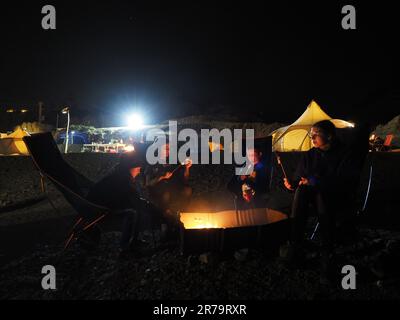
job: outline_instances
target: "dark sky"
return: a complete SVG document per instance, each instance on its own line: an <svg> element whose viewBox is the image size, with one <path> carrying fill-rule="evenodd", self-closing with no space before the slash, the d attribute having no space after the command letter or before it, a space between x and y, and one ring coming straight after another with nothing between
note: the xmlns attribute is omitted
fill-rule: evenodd
<svg viewBox="0 0 400 320"><path fill-rule="evenodd" d="M172 117L203 113L218 115L221 109L233 114L250 116L255 120L292 122L301 114L312 98L316 99L331 116L352 120L388 121L399 113L400 93L398 86L398 51L396 43L399 38L397 11L392 5L382 3L357 5L357 30L344 31L341 27L341 9L345 3L328 4L324 2L301 4L296 2L277 5L232 1L224 5L199 1L172 2L136 1L52 1L48 2L21 1L8 5L2 4L0 16L1 47L0 114L8 106L35 106L39 100L44 102L48 111L70 104L72 115L101 115L106 125L120 125L122 114L134 107L143 109L150 123ZM57 28L54 32L41 29L41 7L46 4L55 5L57 12Z"/></svg>

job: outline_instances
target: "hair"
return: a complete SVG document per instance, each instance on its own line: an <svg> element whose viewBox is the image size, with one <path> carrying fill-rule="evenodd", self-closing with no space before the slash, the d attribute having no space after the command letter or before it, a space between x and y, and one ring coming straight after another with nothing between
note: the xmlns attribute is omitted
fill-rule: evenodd
<svg viewBox="0 0 400 320"><path fill-rule="evenodd" d="M316 123L311 127L316 128L317 128L324 133L324 135L329 139L327 140L332 140L336 138L336 128L334 124L329 120L323 120Z"/></svg>

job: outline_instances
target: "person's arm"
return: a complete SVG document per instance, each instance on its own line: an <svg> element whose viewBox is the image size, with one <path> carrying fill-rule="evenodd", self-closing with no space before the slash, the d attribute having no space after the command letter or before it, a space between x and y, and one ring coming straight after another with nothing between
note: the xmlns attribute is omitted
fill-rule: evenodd
<svg viewBox="0 0 400 320"><path fill-rule="evenodd" d="M156 185L161 181L163 180L167 180L171 178L172 174L171 172L167 172L165 175L157 177L146 176L146 187L152 187Z"/></svg>
<svg viewBox="0 0 400 320"><path fill-rule="evenodd" d="M190 174L190 169L192 165L192 161L190 160L188 160L184 167L184 173L183 175L184 183L188 183L189 182Z"/></svg>
<svg viewBox="0 0 400 320"><path fill-rule="evenodd" d="M284 177L284 186L290 191L294 191L302 181L302 177L304 178L306 174L307 171L309 152L305 152L307 153L303 154L294 174L292 180L288 177ZM288 178L290 179L289 181Z"/></svg>

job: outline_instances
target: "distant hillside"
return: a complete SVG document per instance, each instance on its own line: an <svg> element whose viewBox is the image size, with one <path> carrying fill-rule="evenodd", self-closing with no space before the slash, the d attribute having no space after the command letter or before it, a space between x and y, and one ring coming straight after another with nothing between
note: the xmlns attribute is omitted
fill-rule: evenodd
<svg viewBox="0 0 400 320"><path fill-rule="evenodd" d="M198 116L192 116L183 118L175 119L170 119L178 122L178 129L191 128L197 131L204 129L209 129L214 128L220 130L227 128L228 129L255 129L255 137L265 137L278 128L284 126L284 124L275 122L276 123L251 122L247 122L233 121L234 118L220 117L202 115ZM167 126L169 122L164 122L163 125Z"/></svg>

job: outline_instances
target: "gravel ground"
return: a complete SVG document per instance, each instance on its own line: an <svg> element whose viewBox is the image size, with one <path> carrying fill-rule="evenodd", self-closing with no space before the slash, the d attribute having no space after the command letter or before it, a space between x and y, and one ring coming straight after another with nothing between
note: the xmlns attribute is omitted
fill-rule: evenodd
<svg viewBox="0 0 400 320"><path fill-rule="evenodd" d="M378 254L389 242L398 241L398 235L381 231L371 232L365 229L361 238L355 245L341 247L341 259L357 268L357 290L344 290L339 288L340 280L336 285L324 286L320 285L318 271L312 259L307 268L295 270L289 269L278 259L258 250L250 250L245 260L239 261L232 256L219 257L208 263L203 263L199 256L182 256L177 249L160 246L154 249L149 244L146 251L142 249L141 256L133 256L126 260L119 260L117 254L119 232L111 232L104 234L100 247L95 252L87 252L75 246L65 253L60 253L60 247L48 245L39 247L31 254L17 260L0 269L0 299L112 299L154 300L219 299L281 300L346 299L354 300L377 299L400 299L400 280L392 283L378 280L368 269L374 255ZM57 271L57 291L45 291L41 289L41 267L49 264L55 266Z"/></svg>
<svg viewBox="0 0 400 320"><path fill-rule="evenodd" d="M76 244L63 254L61 244L75 215L61 195L50 184L47 191L59 210L55 212L45 200L30 207L0 214L0 299L136 299L140 300L157 299L276 299L280 300L339 299L399 299L399 248L400 233L392 228L362 227L358 241L338 248L339 256L343 264L353 264L357 270L357 290L342 291L337 285L320 286L317 262L311 257L306 267L299 270L288 269L276 256L259 249L251 249L247 252L238 251L222 256L213 254L197 255L181 255L177 245L173 243L154 246L148 233L142 235L147 244L143 250L125 260L119 260L117 251L119 238L118 225L105 227L100 246L94 251L87 252ZM0 209L41 195L38 173L28 157L2 157L0 161ZM396 168L399 159L387 154L373 158L376 165L370 211L381 214L385 217L398 211L398 200L394 194L398 174ZM202 166L193 168L191 180L195 193L195 198L210 193L219 194L231 176L232 168L225 166ZM96 154L72 154L67 156L67 161L90 179L96 181L109 171L117 162L116 155ZM45 291L41 289L41 267L50 264L57 268L57 291ZM384 264L387 271L381 280L370 268L378 263Z"/></svg>

